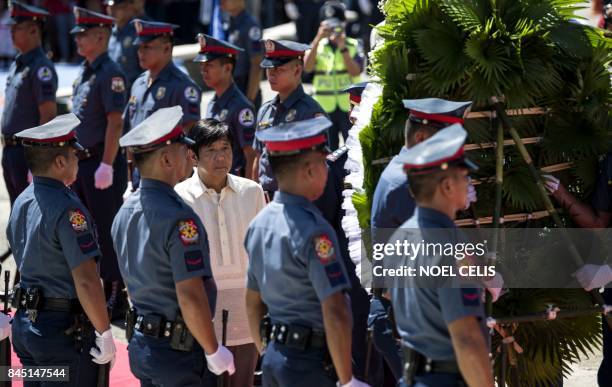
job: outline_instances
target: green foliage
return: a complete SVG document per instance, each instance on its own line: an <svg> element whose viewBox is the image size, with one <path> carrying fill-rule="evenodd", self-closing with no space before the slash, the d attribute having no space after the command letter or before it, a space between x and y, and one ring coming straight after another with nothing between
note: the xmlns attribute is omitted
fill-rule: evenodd
<svg viewBox="0 0 612 387"><path fill-rule="evenodd" d="M609 107L612 103L609 67L612 59L612 42L596 29L580 25L571 20L581 3L568 0L386 0L382 6L387 18L379 33L386 41L372 53L371 70L383 85L383 95L374 108L371 123L360 134L365 169L364 194L355 195L354 200L362 227L366 228L374 189L384 165L372 165L373 161L395 155L402 145L406 114L401 103L401 99L433 97L474 101L473 111L490 110L491 96L502 97L508 109L543 108L547 114L510 116L510 121L521 137L543 137L543 141L527 146L537 168L558 163L573 162L572 168L555 173L569 190L580 198L586 198L592 191L595 180L597 158L608 151L612 123ZM560 371L567 374L570 364L594 349L599 331L599 317L594 315L572 319L520 324L514 335L526 351L507 378L520 374L521 386L556 381ZM504 151L504 173L502 214L543 210L543 202L527 166L514 146L505 146ZM495 305L495 316L513 316L543 310L547 304L554 303L563 308L578 308L591 305L592 301L586 293L576 290L527 290L514 290ZM496 174L494 148L469 152L481 167L476 178L485 178L485 182L477 186L479 200L473 207L471 216L492 216L496 188L488 179ZM470 142L495 142L497 121L479 118L466 121ZM551 224L551 219L529 222L530 228ZM564 224L571 225L570 218L563 217ZM501 366L502 360L497 357L496 368ZM535 264L533 256L527 265Z"/></svg>

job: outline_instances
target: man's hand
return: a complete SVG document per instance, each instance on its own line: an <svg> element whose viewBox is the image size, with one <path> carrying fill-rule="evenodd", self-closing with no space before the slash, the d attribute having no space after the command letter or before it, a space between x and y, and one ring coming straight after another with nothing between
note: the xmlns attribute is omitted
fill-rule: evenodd
<svg viewBox="0 0 612 387"><path fill-rule="evenodd" d="M314 40L320 40L324 38L329 37L331 34L331 30L326 22L327 21L322 21L318 29L316 39Z"/></svg>
<svg viewBox="0 0 612 387"><path fill-rule="evenodd" d="M290 20L295 21L300 18L300 14L298 8L295 4L295 3L291 1L292 2L285 2L285 7L284 5L285 12L287 16Z"/></svg>
<svg viewBox="0 0 612 387"><path fill-rule="evenodd" d="M560 184L560 180L554 176L552 175L548 175L548 174L542 176L544 184L545 187L548 193L552 195L553 194L559 189Z"/></svg>
<svg viewBox="0 0 612 387"><path fill-rule="evenodd" d="M116 350L111 329L109 329L101 334L96 331L95 334L96 335L95 344L96 346L91 348L90 354L93 358L92 361L98 364L105 364L111 362L110 367L112 368L114 364Z"/></svg>
<svg viewBox="0 0 612 387"><path fill-rule="evenodd" d="M370 385L366 383L360 381L352 377L352 379L347 383L341 385L338 381L337 386L342 387L370 387Z"/></svg>
<svg viewBox="0 0 612 387"><path fill-rule="evenodd" d="M500 297L504 282L501 274L497 273L492 279L483 281L487 291L491 294L493 302L497 301Z"/></svg>
<svg viewBox="0 0 612 387"><path fill-rule="evenodd" d="M208 368L210 371L217 375L221 375L223 373L227 371L230 375L234 374L235 370L234 359L232 353L225 347L219 344L217 351L211 355L205 354L206 359Z"/></svg>
<svg viewBox="0 0 612 387"><path fill-rule="evenodd" d="M612 270L609 265L602 265L586 264L574 273L577 280L586 291L589 291L603 287L612 281Z"/></svg>
<svg viewBox="0 0 612 387"><path fill-rule="evenodd" d="M113 181L113 167L103 162L102 162L97 169L94 176L95 188L102 190L106 189L112 185Z"/></svg>
<svg viewBox="0 0 612 387"><path fill-rule="evenodd" d="M340 32L342 33L335 33L334 36L334 41L336 45L339 50L343 50L346 46L346 36L344 32Z"/></svg>

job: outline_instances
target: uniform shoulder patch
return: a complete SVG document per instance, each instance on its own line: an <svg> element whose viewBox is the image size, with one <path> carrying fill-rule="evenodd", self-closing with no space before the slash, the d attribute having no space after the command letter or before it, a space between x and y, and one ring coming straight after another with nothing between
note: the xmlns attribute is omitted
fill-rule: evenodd
<svg viewBox="0 0 612 387"><path fill-rule="evenodd" d="M333 243L329 236L326 234L322 234L313 238L314 248L316 253L319 260L322 264L327 264L334 260L335 260L335 251Z"/></svg>
<svg viewBox="0 0 612 387"><path fill-rule="evenodd" d="M120 93L125 91L125 82L123 78L121 77L113 77L111 80L111 89L113 92Z"/></svg>
<svg viewBox="0 0 612 387"><path fill-rule="evenodd" d="M254 26L249 29L249 37L251 40L255 40L259 41L260 38L261 40L262 33L261 35L261 30L259 27L255 26Z"/></svg>
<svg viewBox="0 0 612 387"><path fill-rule="evenodd" d="M53 79L53 73L51 70L48 66L43 66L39 68L37 72L37 76L40 81L47 82Z"/></svg>
<svg viewBox="0 0 612 387"><path fill-rule="evenodd" d="M88 230L88 225L86 217L84 213L79 209L73 209L68 212L68 218L72 228L75 232L80 233L84 232Z"/></svg>
<svg viewBox="0 0 612 387"><path fill-rule="evenodd" d="M189 86L185 88L184 93L185 98L190 102L195 103L197 103L199 96L199 94L195 87L191 86Z"/></svg>
<svg viewBox="0 0 612 387"><path fill-rule="evenodd" d="M238 120L239 118L239 123L243 126L251 126L253 125L255 121L255 117L252 109L250 108L243 108L239 113Z"/></svg>
<svg viewBox="0 0 612 387"><path fill-rule="evenodd" d="M179 221L178 226L179 235L181 242L184 246L196 245L199 241L199 232L198 227L194 219L187 219Z"/></svg>

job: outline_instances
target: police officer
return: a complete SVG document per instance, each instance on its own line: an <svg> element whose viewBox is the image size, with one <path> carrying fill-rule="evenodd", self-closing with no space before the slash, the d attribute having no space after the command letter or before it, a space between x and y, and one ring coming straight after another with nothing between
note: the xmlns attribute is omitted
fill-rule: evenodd
<svg viewBox="0 0 612 387"><path fill-rule="evenodd" d="M55 117L57 111L55 97L58 79L53 65L44 52L41 45L42 25L48 15L46 10L18 2L13 0L9 5L11 32L12 41L19 53L9 70L5 92L4 107L1 124L3 150L2 155L2 166L5 184L12 204L18 196L28 185L28 171L25 160L22 147L14 136L19 131L45 123Z"/></svg>
<svg viewBox="0 0 612 387"><path fill-rule="evenodd" d="M545 175L545 186L560 205L566 209L570 217L579 227L588 228L598 228L609 227L612 219L612 153L608 153L599 165L596 186L590 204L584 203L571 194L560 182L557 178L551 175ZM583 287L588 291L602 287L612 280L612 271L609 265L600 265L586 264L576 272L576 278ZM602 325L603 335L603 358L598 373L598 386L607 386L612 385L612 332L604 316ZM606 288L603 293L605 304L612 304L612 289Z"/></svg>
<svg viewBox="0 0 612 387"><path fill-rule="evenodd" d="M463 123L463 118L472 102L453 102L440 99L430 98L415 100L404 100L403 103L409 114L406 124L405 135L405 143L399 154L394 157L384 169L377 184L373 198L371 217L372 238L375 243L385 242L389 235L378 235L385 234L385 229L394 229L399 227L414 214L415 202L409 192L408 181L403 169L402 157L409 152L409 148L425 140L442 128L454 122ZM396 342L394 324L392 320L393 310L388 299L389 295L382 289L374 289L370 307L369 325L372 330L372 338L375 347L384 359L384 364L374 364L374 378L382 379L385 365L397 381L401 376L402 352Z"/></svg>
<svg viewBox="0 0 612 387"><path fill-rule="evenodd" d="M334 125L330 134L330 145L333 150L339 147L339 134L346 141L350 127L350 122L345 118L350 106L347 95L343 90L349 85L359 82L359 76L363 70L365 56L360 42L352 38L347 38L345 34L345 5L338 1L327 1L320 10L320 17L321 23L316 36L312 42L311 48L306 54L304 68L306 72L314 72L313 85L313 96L329 116Z"/></svg>
<svg viewBox="0 0 612 387"><path fill-rule="evenodd" d="M366 386L352 377L351 362L351 316L344 293L350 285L334 231L312 202L323 193L328 168L326 164L327 142L326 130L332 124L326 117L290 123L284 123L256 133L258 140L264 143L270 153L270 162L279 183L279 190L272 201L250 224L245 241L245 247L249 255L249 266L247 276L247 311L252 335L260 353L264 351L262 340L268 343L262 365L264 386L334 386L336 374L342 386ZM262 321L267 310L269 318ZM336 373L331 372L332 363ZM327 350L332 360L327 359Z"/></svg>
<svg viewBox="0 0 612 387"><path fill-rule="evenodd" d="M201 91L191 78L180 70L172 61L174 31L178 26L171 24L137 19L133 21L138 36L134 44L138 46L138 55L140 66L146 70L137 79L132 86L131 93L126 112L127 131L139 124L152 113L162 107L181 106L183 110L182 126L187 131L200 117Z"/></svg>
<svg viewBox="0 0 612 387"><path fill-rule="evenodd" d="M324 111L316 101L305 93L301 81L304 52L308 49L308 45L285 40L264 40L265 57L261 64L266 70L266 74L272 90L278 93L272 100L265 102L259 110L257 118L257 131L286 122L299 121L320 115L324 115ZM258 176L260 183L265 191L271 196L277 189L276 181L270 167L268 156L264 145L255 138L254 147L258 154L254 162L254 171L253 176Z"/></svg>
<svg viewBox="0 0 612 387"><path fill-rule="evenodd" d="M456 286L442 288L425 286L413 277L394 277L392 281L391 295L397 327L402 340L405 361L403 385L434 386L494 386L484 322L484 308L481 301L481 290L477 288ZM463 146L467 134L460 124L455 124L438 132L402 155L399 160L407 171L410 191L417 203L417 212L390 238L389 243L399 242L410 243L432 242L457 243L460 237L453 230L456 213L464 207L468 186L467 172L476 168L475 164L463 155ZM419 254L415 257L400 256L385 260L385 264L413 266L418 265L443 265L449 260L454 263L455 258ZM439 231L448 228L448 233Z"/></svg>
<svg viewBox="0 0 612 387"><path fill-rule="evenodd" d="M261 95L260 86L262 71L260 66L263 56L263 50L261 42L262 36L262 31L260 26L256 19L246 9L246 0L221 0L220 6L222 11L230 15L229 20L222 25L229 43L239 47L243 50L238 54L234 70L234 79L236 84L242 93L258 108L261 104Z"/></svg>
<svg viewBox="0 0 612 387"><path fill-rule="evenodd" d="M138 46L138 55L140 66L146 70L136 80L132 86L130 97L125 114L126 132L137 125L159 108L180 105L183 109L183 126L186 131L200 118L201 91L191 78L180 70L172 61L174 31L178 26L173 24L135 19L133 22L138 36L134 44ZM138 188L139 182L139 174L137 170L132 170L131 190Z"/></svg>
<svg viewBox="0 0 612 387"><path fill-rule="evenodd" d="M97 386L98 364L114 363L115 348L102 287L95 260L102 255L96 240L94 223L86 207L68 187L76 180L79 166L76 151L83 149L76 139L74 130L80 123L76 115L68 114L57 117L44 125L19 132L15 135L23 141L25 157L33 175L33 182L16 200L7 226L7 235L22 279L14 292L13 305L17 310L12 326L14 349L24 366L68 366L65 376L69 386Z"/></svg>
<svg viewBox="0 0 612 387"><path fill-rule="evenodd" d="M136 36L135 26L131 21L136 18L147 20L144 11L144 0L106 0L107 13L115 19L115 24L113 27L108 47L109 57L119 64L125 75L130 86L144 70L139 64L137 52L138 47L134 43Z"/></svg>
<svg viewBox="0 0 612 387"><path fill-rule="evenodd" d="M141 188L127 199L119 211L113 224L112 233L121 269L134 310L134 318L127 318L130 366L133 374L145 385L184 385L195 386L205 385L205 364L212 373L234 372L233 356L227 349L217 343L212 322L215 305L216 289L211 270L206 231L197 215L178 195L173 188L192 167L186 145L193 145L193 141L184 135L180 122L183 115L181 106L160 109L120 139L120 144L131 149L142 177Z"/></svg>
<svg viewBox="0 0 612 387"><path fill-rule="evenodd" d="M118 141L123 129L122 111L124 110L127 97L125 76L117 64L110 59L106 50L114 18L78 7L73 7L77 25L70 32L75 35L78 54L85 58L78 77L73 84L73 112L81 121L76 130L85 151L80 152L79 173L73 188L93 215L97 225L102 256L100 269L101 275L108 286L104 286L109 298L109 309L114 307L117 294L121 288L121 279L110 236L110 229L114 215L122 203L122 195L126 188L127 180L127 169L125 155L120 153Z"/></svg>
<svg viewBox="0 0 612 387"><path fill-rule="evenodd" d="M243 50L236 46L213 38L207 35L199 34L198 39L201 48L199 54L193 61L201 63L201 72L204 83L215 91L215 95L209 103L204 118L214 118L227 124L232 132L234 141L233 148L233 155L232 174L251 178L255 156L255 152L252 146L255 132L255 121L254 106L244 95L240 90L232 77L232 71L236 63L236 59Z"/></svg>

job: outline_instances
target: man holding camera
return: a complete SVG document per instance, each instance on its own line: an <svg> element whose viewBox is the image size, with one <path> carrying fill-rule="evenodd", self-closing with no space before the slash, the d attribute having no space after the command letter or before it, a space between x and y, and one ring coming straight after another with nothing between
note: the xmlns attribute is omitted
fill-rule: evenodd
<svg viewBox="0 0 612 387"><path fill-rule="evenodd" d="M346 116L350 108L350 104L348 96L344 89L352 84L358 83L360 75L363 69L365 56L360 41L345 36L345 6L338 1L328 1L322 6L320 14L321 23L318 32L311 45L311 49L305 56L305 63L304 68L306 72L314 72L313 84L314 98L321 106L333 123L329 136L331 150L338 149L340 131L345 141L348 137L348 132L351 126Z"/></svg>

